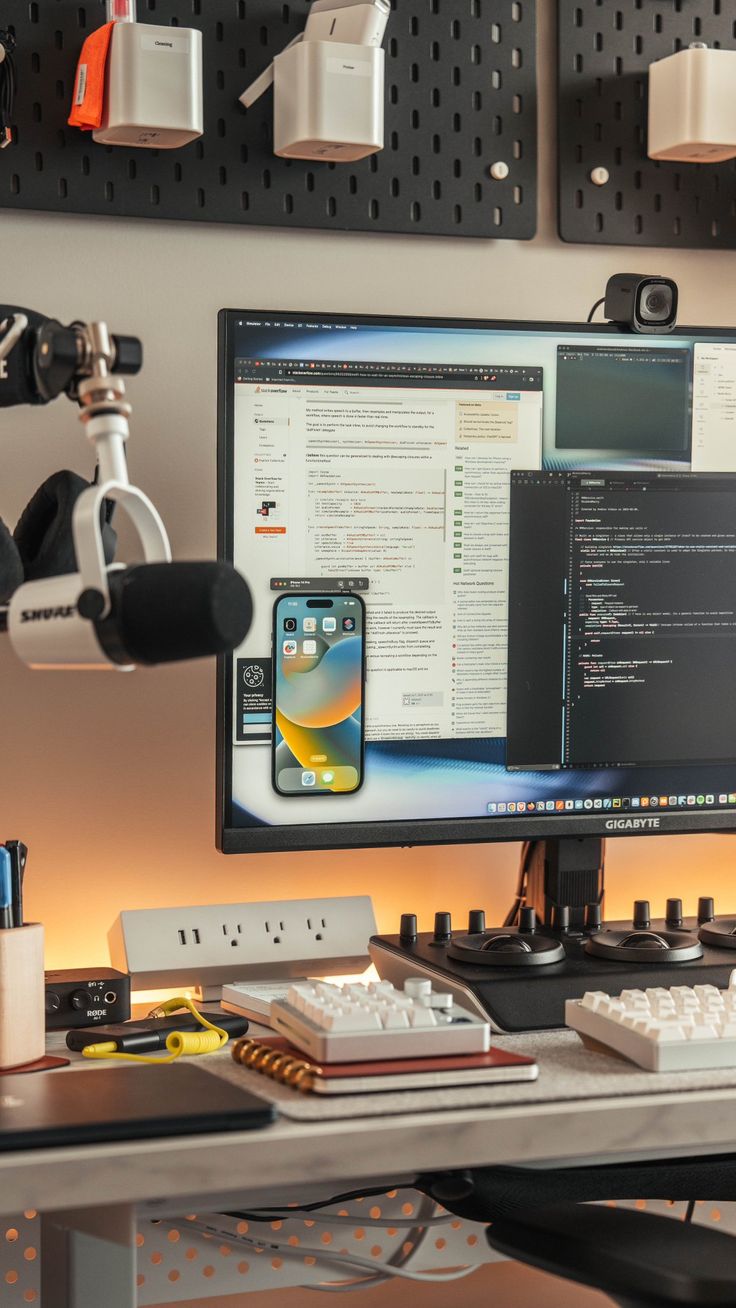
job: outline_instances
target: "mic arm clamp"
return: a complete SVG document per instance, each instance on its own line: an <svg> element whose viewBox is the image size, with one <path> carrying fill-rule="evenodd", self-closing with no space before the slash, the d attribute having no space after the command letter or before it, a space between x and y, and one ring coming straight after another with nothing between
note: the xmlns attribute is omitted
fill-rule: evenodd
<svg viewBox="0 0 736 1308"><path fill-rule="evenodd" d="M136 530L146 563L171 561L171 548L163 521L148 495L130 483L125 448L129 433L130 404L125 400L125 386L122 378L114 374L115 350L106 324L98 321L82 328L88 349L89 375L78 384L77 397L80 408L80 419L95 450L99 479L79 496L73 511L72 530L81 583L78 607L80 615L94 622L110 613L108 574L101 531L102 507L105 500L117 502Z"/></svg>

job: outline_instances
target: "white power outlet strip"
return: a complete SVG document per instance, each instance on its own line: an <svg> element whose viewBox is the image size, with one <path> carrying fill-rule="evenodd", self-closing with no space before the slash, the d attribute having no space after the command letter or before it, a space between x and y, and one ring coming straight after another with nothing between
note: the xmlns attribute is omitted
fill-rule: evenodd
<svg viewBox="0 0 736 1308"><path fill-rule="evenodd" d="M321 975L362 972L369 964L368 941L377 930L372 904L368 896L330 898L122 911L107 935L112 966L131 975L132 989L162 988L181 985L207 987L227 982L290 977L315 973L315 962Z"/></svg>

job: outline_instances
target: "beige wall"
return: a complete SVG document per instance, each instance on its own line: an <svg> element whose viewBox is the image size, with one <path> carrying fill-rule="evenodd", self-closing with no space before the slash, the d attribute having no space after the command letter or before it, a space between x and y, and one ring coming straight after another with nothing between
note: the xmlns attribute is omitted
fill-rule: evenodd
<svg viewBox="0 0 736 1308"><path fill-rule="evenodd" d="M545 32L541 106L544 128L541 231L534 243L520 243L260 230L0 212L4 299L68 319L104 316L116 330L140 334L146 346L145 371L128 388L135 407L129 456L132 474L161 508L180 558L212 553L215 546L215 315L220 306L580 319L613 272L630 266L673 275L681 285L683 321L722 324L734 321L736 254L639 251L563 246L554 232L552 154L546 125L554 121L549 93L549 0L542 1ZM2 757L0 768L0 839L20 835L30 844L28 910L47 924L49 966L106 961L105 931L120 907L359 891L373 894L381 924L388 929L401 908L416 909L426 918L434 908L485 904L493 920L507 907L514 881L515 845L222 858L213 841L214 668L203 664L124 675L36 674L22 668L4 641L0 646ZM667 893L681 893L690 907L698 890L719 894L721 907L734 907L729 838L619 840L609 845L610 909L622 913L635 891L658 901ZM65 465L90 472L91 460L72 406L61 401L44 411L3 411L0 456L0 514L13 524L26 500L48 472Z"/></svg>

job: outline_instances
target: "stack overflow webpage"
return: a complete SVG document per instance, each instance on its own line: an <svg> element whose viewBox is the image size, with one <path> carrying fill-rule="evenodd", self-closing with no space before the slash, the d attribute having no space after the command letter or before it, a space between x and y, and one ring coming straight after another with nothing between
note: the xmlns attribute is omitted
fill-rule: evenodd
<svg viewBox="0 0 736 1308"><path fill-rule="evenodd" d="M232 809L234 826L403 821L557 811L567 794L599 800L648 783L640 768L635 783L620 770L563 772L506 770L506 732L510 473L527 470L729 471L736 469L736 343L716 337L638 337L502 327L486 329L242 314L231 323L233 561L250 583L255 621L233 660ZM634 395L651 386L663 420L652 425L650 412L616 421L616 399L629 379ZM366 607L356 623L343 603L351 595Z"/></svg>

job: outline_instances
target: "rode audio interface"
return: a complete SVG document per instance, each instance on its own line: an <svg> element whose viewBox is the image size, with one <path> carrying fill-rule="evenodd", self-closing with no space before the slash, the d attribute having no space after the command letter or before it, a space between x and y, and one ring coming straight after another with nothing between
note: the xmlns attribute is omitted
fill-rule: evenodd
<svg viewBox="0 0 736 1308"><path fill-rule="evenodd" d="M130 1017L130 976L111 968L96 968L49 971L45 972L45 996L46 1030L59 1030L96 1024L127 1021Z"/></svg>

